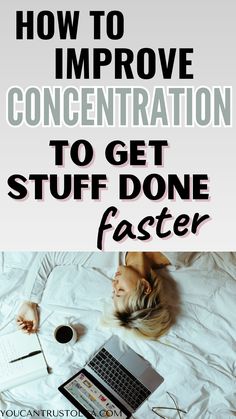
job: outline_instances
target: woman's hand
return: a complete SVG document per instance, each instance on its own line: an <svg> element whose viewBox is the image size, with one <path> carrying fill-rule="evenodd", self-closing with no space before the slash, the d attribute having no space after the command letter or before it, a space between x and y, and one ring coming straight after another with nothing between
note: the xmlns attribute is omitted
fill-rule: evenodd
<svg viewBox="0 0 236 419"><path fill-rule="evenodd" d="M29 301L30 302L24 302L21 306L18 313L16 320L18 326L23 332L28 333L28 334L37 332L39 323L39 316L37 308L37 304Z"/></svg>

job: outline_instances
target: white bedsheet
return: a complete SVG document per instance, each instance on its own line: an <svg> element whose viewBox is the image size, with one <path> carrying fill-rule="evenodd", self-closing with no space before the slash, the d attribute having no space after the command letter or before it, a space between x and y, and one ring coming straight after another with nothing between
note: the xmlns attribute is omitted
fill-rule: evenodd
<svg viewBox="0 0 236 419"><path fill-rule="evenodd" d="M181 298L181 313L175 326L157 342L137 339L120 329L105 328L100 321L104 305L109 304L111 292L110 279L115 271L118 260L118 254L92 255L85 267L72 268L58 267L53 271L48 281L41 308L41 325L39 334L48 364L52 369L52 373L46 378L17 387L1 394L0 410L13 410L17 413L20 409L43 410L42 414L33 417L44 417L46 408L56 415L59 409L66 415L67 410L75 410L71 404L58 392L57 387L86 363L89 358L113 333L117 334L123 339L137 352L149 360L155 369L165 378L164 382L149 399L133 416L138 419L158 418L152 411L152 407L159 406L175 407L166 392L173 394L179 407L187 411L187 415L181 415L192 419L205 418L223 419L236 417L236 255L231 253L203 253L189 259L186 267L176 259L176 267L172 266L167 270L161 270L162 275L172 277L178 285ZM5 255L5 268L0 275L0 335L15 329L13 320L21 300L23 280L32 258L32 254L14 254ZM73 347L61 346L53 341L53 331L57 325L68 322L77 326L81 335L79 340ZM169 410L164 413L169 418L178 418L177 412ZM185 260L182 254L179 260Z"/></svg>

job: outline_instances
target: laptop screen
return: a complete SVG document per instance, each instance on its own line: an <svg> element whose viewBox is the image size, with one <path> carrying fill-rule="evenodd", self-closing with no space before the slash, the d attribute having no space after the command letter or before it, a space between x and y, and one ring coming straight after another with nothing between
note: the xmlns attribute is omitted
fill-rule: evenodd
<svg viewBox="0 0 236 419"><path fill-rule="evenodd" d="M110 417L124 419L130 417L129 412L115 400L113 396L108 393L95 378L90 375L86 370L82 370L61 386L58 389L88 418L99 418Z"/></svg>

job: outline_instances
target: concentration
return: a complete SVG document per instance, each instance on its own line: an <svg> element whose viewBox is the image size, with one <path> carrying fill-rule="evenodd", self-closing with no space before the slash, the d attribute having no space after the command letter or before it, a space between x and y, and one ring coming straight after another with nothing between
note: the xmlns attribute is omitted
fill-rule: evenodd
<svg viewBox="0 0 236 419"><path fill-rule="evenodd" d="M103 126L118 127L137 127L182 127L231 126L232 117L231 113L232 91L231 87L201 87L196 88L190 87L155 87L150 91L142 87L80 87L72 86L64 88L60 87L45 87L39 88L34 86L23 89L16 86L10 88L7 93L7 122L12 126L18 126L25 125L33 127L41 126L46 127L60 127L64 126L73 127L78 126L83 127L87 126L96 127Z"/></svg>

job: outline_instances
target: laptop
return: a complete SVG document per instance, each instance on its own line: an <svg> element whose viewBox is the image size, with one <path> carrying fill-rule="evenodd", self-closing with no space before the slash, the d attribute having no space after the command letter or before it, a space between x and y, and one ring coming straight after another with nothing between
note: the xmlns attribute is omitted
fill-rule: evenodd
<svg viewBox="0 0 236 419"><path fill-rule="evenodd" d="M122 419L130 418L131 416L141 405L160 385L165 380L151 367L150 363L136 353L126 344L116 336L112 336L106 343L79 372L72 377L59 387L59 391L87 418L92 419L95 417L110 417L118 416Z"/></svg>

